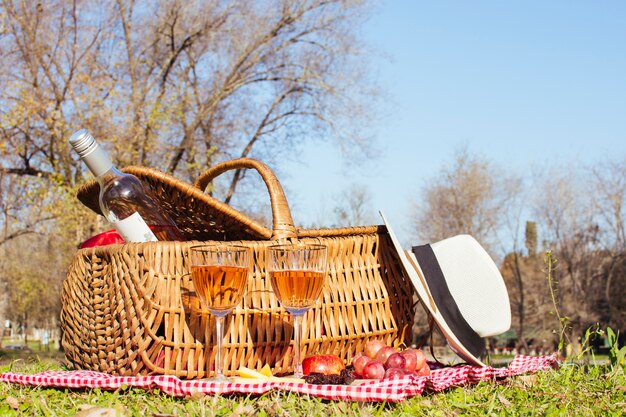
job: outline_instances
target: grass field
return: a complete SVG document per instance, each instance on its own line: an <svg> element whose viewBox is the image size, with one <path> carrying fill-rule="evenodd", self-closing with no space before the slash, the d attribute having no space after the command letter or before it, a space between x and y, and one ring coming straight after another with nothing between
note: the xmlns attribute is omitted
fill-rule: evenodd
<svg viewBox="0 0 626 417"><path fill-rule="evenodd" d="M430 393L399 403L355 403L325 400L289 393L273 392L260 396L197 396L185 398L175 398L156 390L123 389L115 391L29 388L0 382L0 416L86 416L139 416L143 417L186 416L427 416L626 416L626 377L623 369L613 370L610 365L577 363L565 361L559 370L549 371L508 379L501 383L485 382L472 386L452 388L441 393ZM11 352L1 351L0 356L0 371L5 372L9 370L26 373L63 369L60 354L53 352Z"/></svg>

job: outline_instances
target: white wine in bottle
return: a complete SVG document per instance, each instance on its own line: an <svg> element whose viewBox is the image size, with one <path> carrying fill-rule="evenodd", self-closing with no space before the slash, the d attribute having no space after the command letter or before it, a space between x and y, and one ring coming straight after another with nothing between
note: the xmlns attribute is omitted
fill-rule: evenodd
<svg viewBox="0 0 626 417"><path fill-rule="evenodd" d="M105 151L99 145L87 130L81 129L73 134L69 141L73 148L96 178L100 186L99 203L102 213L126 242L142 242L162 240L166 241L184 240L183 235L169 216L163 211L150 191L146 188L136 176L122 172L115 167Z"/></svg>

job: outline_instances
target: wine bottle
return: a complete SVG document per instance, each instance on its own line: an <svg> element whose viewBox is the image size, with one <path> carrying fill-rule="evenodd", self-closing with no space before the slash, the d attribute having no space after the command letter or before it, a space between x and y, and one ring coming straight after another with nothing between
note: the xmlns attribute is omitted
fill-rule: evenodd
<svg viewBox="0 0 626 417"><path fill-rule="evenodd" d="M73 148L96 178L100 186L99 199L100 208L103 214L126 242L142 242L162 240L184 240L182 234L173 221L160 207L152 193L146 188L136 176L122 172L115 167L107 154L86 129L81 129L73 134L69 141Z"/></svg>

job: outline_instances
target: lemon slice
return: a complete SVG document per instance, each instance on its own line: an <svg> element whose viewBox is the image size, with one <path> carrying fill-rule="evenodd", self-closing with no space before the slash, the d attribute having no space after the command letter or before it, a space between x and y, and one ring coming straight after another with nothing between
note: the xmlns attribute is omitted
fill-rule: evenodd
<svg viewBox="0 0 626 417"><path fill-rule="evenodd" d="M267 364L265 364L260 371L261 374L269 378L273 376L270 366Z"/></svg>
<svg viewBox="0 0 626 417"><path fill-rule="evenodd" d="M240 367L237 372L238 372L239 376L246 378L267 379L268 377L262 373L259 372L255 370L245 367Z"/></svg>

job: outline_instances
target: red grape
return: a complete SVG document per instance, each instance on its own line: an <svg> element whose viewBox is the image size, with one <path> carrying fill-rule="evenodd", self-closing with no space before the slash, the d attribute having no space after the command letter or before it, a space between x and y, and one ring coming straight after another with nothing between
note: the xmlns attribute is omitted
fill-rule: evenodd
<svg viewBox="0 0 626 417"><path fill-rule="evenodd" d="M405 365L404 369L407 371L415 371L416 369L417 360L417 356L413 350L405 350L401 352L400 352L405 359Z"/></svg>
<svg viewBox="0 0 626 417"><path fill-rule="evenodd" d="M426 362L423 366L417 373L418 376L429 376L430 374L430 369L427 363Z"/></svg>
<svg viewBox="0 0 626 417"><path fill-rule="evenodd" d="M405 375L406 374L404 370L399 368L390 368L385 371L385 373L384 378L387 379Z"/></svg>
<svg viewBox="0 0 626 417"><path fill-rule="evenodd" d="M372 360L366 364L363 370L363 377L367 379L382 379L385 374L385 370L383 364L376 360Z"/></svg>
<svg viewBox="0 0 626 417"><path fill-rule="evenodd" d="M410 353L415 355L416 359L415 366L412 370L414 370L418 371L423 367L426 362L426 357L424 353L421 349L407 349L402 352L404 354L408 354Z"/></svg>
<svg viewBox="0 0 626 417"><path fill-rule="evenodd" d="M352 360L352 364L356 373L360 375L363 375L363 369L367 363L369 363L372 359L363 353L358 353Z"/></svg>
<svg viewBox="0 0 626 417"><path fill-rule="evenodd" d="M429 366L426 363L426 357L423 351L419 349L415 350L415 351L417 358L416 367L417 372L425 366Z"/></svg>
<svg viewBox="0 0 626 417"><path fill-rule="evenodd" d="M397 353L397 350L393 348L388 346L385 346L379 350L376 356L376 360L377 360L384 364L387 361L388 357L395 353Z"/></svg>
<svg viewBox="0 0 626 417"><path fill-rule="evenodd" d="M381 348L386 347L385 343L379 340L372 340L368 341L365 347L364 351L367 356L372 359L375 359L378 352Z"/></svg>
<svg viewBox="0 0 626 417"><path fill-rule="evenodd" d="M406 360L404 356L402 354L395 352L390 355L387 359L384 364L385 369L395 368L400 369L404 369L406 365Z"/></svg>

